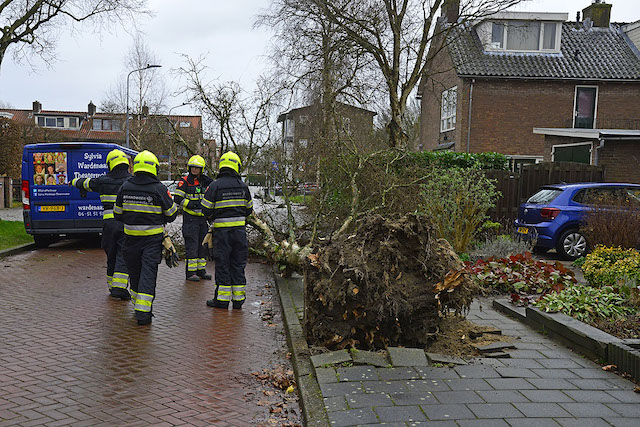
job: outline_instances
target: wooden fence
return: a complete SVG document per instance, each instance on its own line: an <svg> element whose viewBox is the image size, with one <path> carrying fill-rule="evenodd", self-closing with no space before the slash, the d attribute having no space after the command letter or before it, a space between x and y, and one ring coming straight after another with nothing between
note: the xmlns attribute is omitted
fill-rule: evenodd
<svg viewBox="0 0 640 427"><path fill-rule="evenodd" d="M552 184L588 182L603 182L605 175L603 167L571 162L545 162L537 164L524 165L519 173L497 170L486 171L486 177L496 180L496 188L503 195L496 203L496 207L489 211L491 220L505 224L510 224L517 218L519 206L539 190L541 186Z"/></svg>

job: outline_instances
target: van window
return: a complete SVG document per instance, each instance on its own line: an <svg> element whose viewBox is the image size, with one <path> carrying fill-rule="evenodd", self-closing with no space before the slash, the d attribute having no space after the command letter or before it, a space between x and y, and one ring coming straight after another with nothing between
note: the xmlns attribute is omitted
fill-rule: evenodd
<svg viewBox="0 0 640 427"><path fill-rule="evenodd" d="M563 192L563 190L557 189L547 188L543 188L531 197L528 199L527 203L536 204L547 204L554 200L555 198Z"/></svg>

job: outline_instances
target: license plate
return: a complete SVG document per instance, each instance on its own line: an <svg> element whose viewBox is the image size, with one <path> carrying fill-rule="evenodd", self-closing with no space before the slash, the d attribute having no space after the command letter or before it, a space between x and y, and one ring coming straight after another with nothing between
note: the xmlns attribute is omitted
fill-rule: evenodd
<svg viewBox="0 0 640 427"><path fill-rule="evenodd" d="M526 227L518 227L517 229L517 233L524 234L528 234L529 229Z"/></svg>
<svg viewBox="0 0 640 427"><path fill-rule="evenodd" d="M65 206L63 205L52 205L48 206L40 206L39 209L40 212L64 212L65 210Z"/></svg>

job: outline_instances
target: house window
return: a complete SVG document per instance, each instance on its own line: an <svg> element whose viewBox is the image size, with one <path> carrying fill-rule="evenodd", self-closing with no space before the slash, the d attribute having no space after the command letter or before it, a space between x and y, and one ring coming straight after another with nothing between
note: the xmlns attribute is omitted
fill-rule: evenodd
<svg viewBox="0 0 640 427"><path fill-rule="evenodd" d="M286 119L285 124L285 137L291 137L291 139L294 135L294 120L292 119Z"/></svg>
<svg viewBox="0 0 640 427"><path fill-rule="evenodd" d="M574 105L574 128L579 128L594 129L597 109L597 104L598 86L576 86Z"/></svg>
<svg viewBox="0 0 640 427"><path fill-rule="evenodd" d="M351 119L347 117L346 117L342 119L343 125L343 129L346 135L351 135Z"/></svg>
<svg viewBox="0 0 640 427"><path fill-rule="evenodd" d="M493 22L492 25L492 32L491 47L495 49L504 49L504 38L505 24Z"/></svg>
<svg viewBox="0 0 640 427"><path fill-rule="evenodd" d="M503 22L491 22L491 36L489 47L492 50L501 50L521 52L554 51L559 51L559 31L561 27L559 23L555 22L525 21L507 21Z"/></svg>
<svg viewBox="0 0 640 427"><path fill-rule="evenodd" d="M92 129L95 130L102 130L102 119L95 119L94 117L93 121L93 125Z"/></svg>
<svg viewBox="0 0 640 427"><path fill-rule="evenodd" d="M182 121L179 123L179 127L183 128L187 128L191 127L191 122L186 121Z"/></svg>
<svg viewBox="0 0 640 427"><path fill-rule="evenodd" d="M441 132L449 131L455 129L456 119L457 91L457 86L455 86L445 91L442 93L441 116Z"/></svg>
<svg viewBox="0 0 640 427"><path fill-rule="evenodd" d="M539 49L541 26L539 22L515 21L507 25L507 50L522 51L534 51Z"/></svg>
<svg viewBox="0 0 640 427"><path fill-rule="evenodd" d="M46 117L45 120L45 127L57 127L57 121L55 117Z"/></svg>
<svg viewBox="0 0 640 427"><path fill-rule="evenodd" d="M98 131L121 131L121 126L119 120L109 119L97 119L93 118L93 125L92 129Z"/></svg>
<svg viewBox="0 0 640 427"><path fill-rule="evenodd" d="M556 41L557 23L543 23L543 50L552 50L556 49Z"/></svg>
<svg viewBox="0 0 640 427"><path fill-rule="evenodd" d="M75 117L71 117L67 120L69 120L69 127L72 128L76 128L78 125L78 119Z"/></svg>

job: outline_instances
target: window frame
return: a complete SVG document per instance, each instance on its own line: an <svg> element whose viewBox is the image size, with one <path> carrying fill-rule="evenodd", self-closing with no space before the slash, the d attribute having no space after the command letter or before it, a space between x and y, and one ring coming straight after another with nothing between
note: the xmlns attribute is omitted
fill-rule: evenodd
<svg viewBox="0 0 640 427"><path fill-rule="evenodd" d="M457 89L457 85L443 91L441 95L441 106L440 129L440 133L448 132L454 130L455 130L457 121L457 96L458 98ZM449 105L453 98L453 107L451 110L449 115L445 116L445 105ZM451 122L451 127L445 127L445 124L448 119L454 119ZM453 91L455 92L455 96L451 99L451 93Z"/></svg>
<svg viewBox="0 0 640 427"><path fill-rule="evenodd" d="M527 53L560 53L560 46L562 27L562 22L541 20L506 20L502 21L498 20L496 21L488 21L492 26L488 29L489 37L488 49L492 51L502 52ZM538 50L508 49L509 28L514 26L513 22L540 23L538 45ZM545 24L555 24L556 28L555 33L555 39L554 48L548 49L544 48ZM502 47L495 47L493 44L493 24L502 25L503 29L502 42Z"/></svg>
<svg viewBox="0 0 640 427"><path fill-rule="evenodd" d="M577 114L578 88L595 88L595 97L594 104L593 123L590 129L594 129L596 128L598 108L599 92L599 85L576 85L574 89L574 100L572 116L573 116L572 124L572 128L575 129Z"/></svg>

